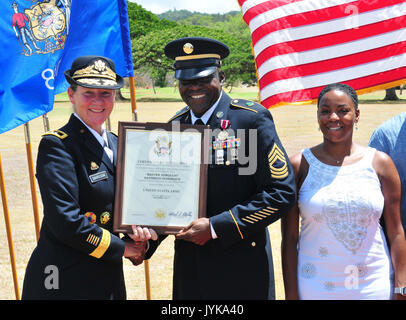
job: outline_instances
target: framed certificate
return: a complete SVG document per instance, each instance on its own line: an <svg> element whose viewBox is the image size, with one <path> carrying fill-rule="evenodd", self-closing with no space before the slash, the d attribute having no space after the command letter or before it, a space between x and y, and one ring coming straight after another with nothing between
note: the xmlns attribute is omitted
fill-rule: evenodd
<svg viewBox="0 0 406 320"><path fill-rule="evenodd" d="M205 130L209 126L197 126L175 123L160 123L118 122L118 144L114 223L113 228L115 232L132 233L131 225L150 227L160 234L174 234L197 218L204 217L206 213L207 178L209 139L209 135L205 135Z"/></svg>

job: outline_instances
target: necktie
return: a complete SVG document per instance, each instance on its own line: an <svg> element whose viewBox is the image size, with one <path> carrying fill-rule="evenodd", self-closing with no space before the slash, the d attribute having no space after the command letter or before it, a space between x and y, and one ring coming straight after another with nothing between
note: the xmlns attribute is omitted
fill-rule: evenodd
<svg viewBox="0 0 406 320"><path fill-rule="evenodd" d="M204 125L203 121L199 118L200 119L197 119L194 123L194 125Z"/></svg>

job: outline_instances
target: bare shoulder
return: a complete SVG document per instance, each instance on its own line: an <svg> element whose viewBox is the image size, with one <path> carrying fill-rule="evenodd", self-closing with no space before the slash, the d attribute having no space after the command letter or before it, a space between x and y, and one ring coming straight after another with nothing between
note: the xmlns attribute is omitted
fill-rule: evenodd
<svg viewBox="0 0 406 320"><path fill-rule="evenodd" d="M295 172L298 172L303 158L303 153L301 152L299 152L289 157L289 159L293 168Z"/></svg>
<svg viewBox="0 0 406 320"><path fill-rule="evenodd" d="M394 171L396 171L396 168L392 160L389 155L384 152L376 150L373 158L372 163L373 167L378 175L382 177L382 176L386 176L389 172Z"/></svg>
<svg viewBox="0 0 406 320"><path fill-rule="evenodd" d="M303 157L303 152L298 152L289 158L294 171L295 179L298 188L300 188L307 175L309 169L309 165L304 156Z"/></svg>

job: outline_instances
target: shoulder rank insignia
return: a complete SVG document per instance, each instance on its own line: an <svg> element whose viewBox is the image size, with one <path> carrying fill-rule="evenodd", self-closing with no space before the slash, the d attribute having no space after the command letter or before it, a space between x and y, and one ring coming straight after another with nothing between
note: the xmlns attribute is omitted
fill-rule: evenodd
<svg viewBox="0 0 406 320"><path fill-rule="evenodd" d="M268 159L272 178L278 179L282 179L289 175L287 163L284 153L278 146L275 142L272 148L272 149L268 155Z"/></svg>
<svg viewBox="0 0 406 320"><path fill-rule="evenodd" d="M61 139L66 139L64 138L69 137L67 136L69 135L64 132L60 130L52 130L54 131L49 131L43 134L42 136L51 135L55 136Z"/></svg>
<svg viewBox="0 0 406 320"><path fill-rule="evenodd" d="M177 112L176 113L173 117L168 120L168 122L170 122L175 119L183 115L189 111L191 109L188 106L182 109Z"/></svg>
<svg viewBox="0 0 406 320"><path fill-rule="evenodd" d="M241 99L234 99L231 101L231 105L238 108L243 109L256 113L258 113L258 111L252 108L256 103L255 103L252 101Z"/></svg>

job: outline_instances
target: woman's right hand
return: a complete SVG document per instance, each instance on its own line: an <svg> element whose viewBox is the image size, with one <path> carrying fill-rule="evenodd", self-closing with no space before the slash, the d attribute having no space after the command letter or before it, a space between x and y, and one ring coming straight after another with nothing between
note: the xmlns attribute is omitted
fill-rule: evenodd
<svg viewBox="0 0 406 320"><path fill-rule="evenodd" d="M133 241L138 242L143 242L149 240L154 240L154 241L158 239L158 236L155 230L149 228L132 225L132 229L133 233L132 234L128 233L128 235Z"/></svg>

